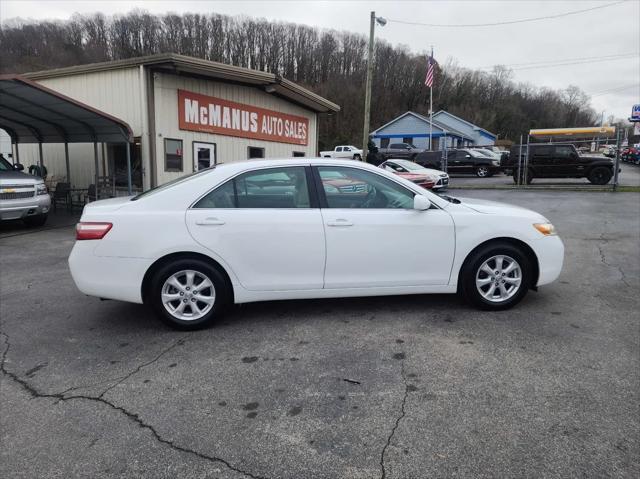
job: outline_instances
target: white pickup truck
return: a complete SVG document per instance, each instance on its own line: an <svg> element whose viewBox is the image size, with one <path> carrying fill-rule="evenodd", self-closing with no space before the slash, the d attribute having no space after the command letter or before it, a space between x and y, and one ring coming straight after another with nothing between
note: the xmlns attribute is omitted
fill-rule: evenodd
<svg viewBox="0 0 640 479"><path fill-rule="evenodd" d="M320 157L333 158L342 158L347 159L362 160L362 150L355 147L351 145L343 145L339 146L336 146L333 151L320 151Z"/></svg>

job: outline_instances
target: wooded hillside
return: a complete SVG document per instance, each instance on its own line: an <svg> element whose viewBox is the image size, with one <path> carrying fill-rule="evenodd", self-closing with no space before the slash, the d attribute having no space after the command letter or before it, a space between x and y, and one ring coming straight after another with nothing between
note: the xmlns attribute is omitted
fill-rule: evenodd
<svg viewBox="0 0 640 479"><path fill-rule="evenodd" d="M323 30L303 25L213 14L156 15L135 11L123 16L106 17L102 15L78 16L63 22L43 21L28 23L15 20L4 23L0 31L0 69L2 73L16 73L167 52L173 52L230 64L277 73L308 88L340 105L342 110L338 115L322 117L320 125L320 150L342 143L361 145L367 46L367 38L360 34ZM573 85L560 92L512 82L509 70L497 68L492 72L473 71L448 63L438 65L434 89L434 110L445 109L505 138L515 140L530 128L582 126L595 124L596 116L583 92ZM377 40L371 125L374 129L407 110L425 114L428 110L429 91L423 84L426 68L426 57Z"/></svg>

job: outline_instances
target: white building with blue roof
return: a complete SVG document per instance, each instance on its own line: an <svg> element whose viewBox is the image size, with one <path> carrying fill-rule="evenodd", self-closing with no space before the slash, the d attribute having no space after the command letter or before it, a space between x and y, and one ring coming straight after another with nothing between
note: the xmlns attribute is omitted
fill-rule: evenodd
<svg viewBox="0 0 640 479"><path fill-rule="evenodd" d="M433 115L432 137L434 150L441 150L445 148L458 148L481 145L486 146L495 144L496 135L478 126L442 110ZM377 147L385 148L391 143L409 143L419 148L430 149L429 141L430 133L430 122L428 117L411 111L408 111L370 133Z"/></svg>

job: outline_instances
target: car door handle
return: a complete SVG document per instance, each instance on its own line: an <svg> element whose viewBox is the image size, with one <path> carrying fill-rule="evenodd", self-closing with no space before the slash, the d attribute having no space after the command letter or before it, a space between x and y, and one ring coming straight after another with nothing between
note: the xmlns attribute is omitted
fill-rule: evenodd
<svg viewBox="0 0 640 479"><path fill-rule="evenodd" d="M210 226L217 225L223 225L226 223L225 222L214 217L209 217L202 220L198 220L196 221L196 225Z"/></svg>
<svg viewBox="0 0 640 479"><path fill-rule="evenodd" d="M350 221L346 219L335 219L337 220L332 220L327 222L327 225L330 226L344 227L349 226L353 226L353 222Z"/></svg>

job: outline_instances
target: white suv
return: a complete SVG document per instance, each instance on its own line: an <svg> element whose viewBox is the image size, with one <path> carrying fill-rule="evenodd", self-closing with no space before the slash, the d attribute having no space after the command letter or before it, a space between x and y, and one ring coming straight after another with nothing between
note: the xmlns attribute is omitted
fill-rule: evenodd
<svg viewBox="0 0 640 479"><path fill-rule="evenodd" d="M41 226L46 222L51 202L46 186L41 178L22 173L22 165L12 165L0 156L0 220L10 220L21 219L29 226Z"/></svg>

